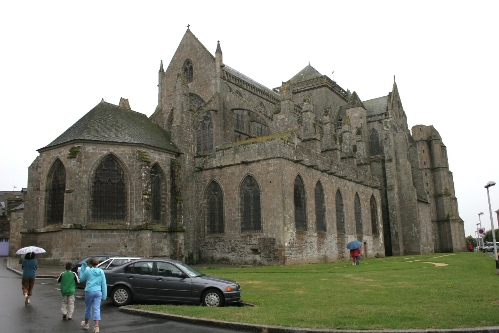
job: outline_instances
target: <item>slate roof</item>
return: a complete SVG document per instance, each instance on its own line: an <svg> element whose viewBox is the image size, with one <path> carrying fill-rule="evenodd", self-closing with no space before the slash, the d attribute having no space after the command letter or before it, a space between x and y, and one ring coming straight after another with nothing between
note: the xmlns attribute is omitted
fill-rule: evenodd
<svg viewBox="0 0 499 333"><path fill-rule="evenodd" d="M303 69L290 79L291 83L296 83L304 81L318 77L324 76L309 64Z"/></svg>
<svg viewBox="0 0 499 333"><path fill-rule="evenodd" d="M170 134L154 123L144 114L103 101L102 101L51 143L40 150L75 141L92 141L109 142L129 144L141 144L164 150L175 152L181 152L172 142Z"/></svg>
<svg viewBox="0 0 499 333"><path fill-rule="evenodd" d="M387 111L388 103L388 96L384 96L382 97L381 97L365 101L363 101L363 103L367 111L367 116L373 116L371 115L381 114Z"/></svg>
<svg viewBox="0 0 499 333"><path fill-rule="evenodd" d="M224 70L225 70L233 75L259 88L267 91L273 95L278 96L280 96L272 90L254 80L229 66L224 64Z"/></svg>

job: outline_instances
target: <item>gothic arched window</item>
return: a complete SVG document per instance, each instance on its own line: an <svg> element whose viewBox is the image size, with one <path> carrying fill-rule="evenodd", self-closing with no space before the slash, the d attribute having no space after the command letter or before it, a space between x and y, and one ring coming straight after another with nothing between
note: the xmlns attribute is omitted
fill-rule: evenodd
<svg viewBox="0 0 499 333"><path fill-rule="evenodd" d="M224 233L224 225L223 202L223 193L220 186L216 181L212 181L209 185L206 192L207 214L207 234L219 234Z"/></svg>
<svg viewBox="0 0 499 333"><path fill-rule="evenodd" d="M362 219L361 208L360 199L357 193L356 193L354 201L355 218L356 224L356 234L363 234L362 225Z"/></svg>
<svg viewBox="0 0 499 333"><path fill-rule="evenodd" d="M162 183L164 178L164 174L158 164L154 164L154 165L151 169L150 173L151 187L151 205L152 221L161 221L163 203L162 205L164 195L163 194L163 185Z"/></svg>
<svg viewBox="0 0 499 333"><path fill-rule="evenodd" d="M370 135L369 139L370 147L370 155L372 156L381 155L382 153L380 145L378 132L374 129L372 129Z"/></svg>
<svg viewBox="0 0 499 333"><path fill-rule="evenodd" d="M344 209L342 196L340 190L338 189L336 193L335 201L336 205L336 212L337 228L337 232L340 233L345 233L345 232Z"/></svg>
<svg viewBox="0 0 499 333"><path fill-rule="evenodd" d="M207 111L201 117L197 125L196 134L196 154L210 154L213 149L213 126L209 110Z"/></svg>
<svg viewBox="0 0 499 333"><path fill-rule="evenodd" d="M126 188L124 172L120 166L116 158L112 155L107 155L96 169L93 179L91 194L91 203L92 219L101 221L106 220L124 220L126 216Z"/></svg>
<svg viewBox="0 0 499 333"><path fill-rule="evenodd" d="M374 196L371 196L370 202L371 220L372 233L373 235L377 235L378 233L378 222L377 205Z"/></svg>
<svg viewBox="0 0 499 333"><path fill-rule="evenodd" d="M296 176L294 183L294 197L295 219L295 224L296 230L300 230L305 231L307 230L306 211L305 191L303 182L300 176Z"/></svg>
<svg viewBox="0 0 499 333"><path fill-rule="evenodd" d="M64 166L60 160L56 159L50 170L48 175L47 186L47 193L46 218L47 224L57 224L63 222L64 208L64 199L66 184L66 171Z"/></svg>
<svg viewBox="0 0 499 333"><path fill-rule="evenodd" d="M188 83L192 82L193 80L193 66L191 60L187 59L184 63L183 68L183 73Z"/></svg>
<svg viewBox="0 0 499 333"><path fill-rule="evenodd" d="M240 190L240 203L241 225L241 232L254 232L261 231L262 228L261 223L261 215L260 192L259 186L255 179L251 176L246 176L241 185Z"/></svg>
<svg viewBox="0 0 499 333"><path fill-rule="evenodd" d="M316 223L317 231L326 231L325 212L324 195L323 188L320 182L317 182L315 189L315 203Z"/></svg>

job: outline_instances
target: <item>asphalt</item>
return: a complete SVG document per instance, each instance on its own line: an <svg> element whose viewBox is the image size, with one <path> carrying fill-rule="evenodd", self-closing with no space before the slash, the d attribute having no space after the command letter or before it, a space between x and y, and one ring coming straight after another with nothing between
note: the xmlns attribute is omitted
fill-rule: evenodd
<svg viewBox="0 0 499 333"><path fill-rule="evenodd" d="M254 325L250 324L219 321L208 319L188 317L155 312L135 309L125 306L119 310L132 314L153 317L212 326L215 327L237 329L246 332L277 333L372 333L465 333L499 333L499 326L475 328L451 329L420 329L398 330L349 330L327 329L317 329L299 328L264 325ZM64 271L64 266L49 266L41 265L37 270L37 278L57 278L60 273ZM19 261L19 257L9 257L7 260L7 269L19 275L22 275L22 269Z"/></svg>

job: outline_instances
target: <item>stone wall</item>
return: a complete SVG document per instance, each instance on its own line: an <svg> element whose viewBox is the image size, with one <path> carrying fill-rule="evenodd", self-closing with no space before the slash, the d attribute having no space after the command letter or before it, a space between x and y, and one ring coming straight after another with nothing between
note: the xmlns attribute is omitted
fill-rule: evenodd
<svg viewBox="0 0 499 333"><path fill-rule="evenodd" d="M373 195L377 203L381 202L378 190L331 175L313 168L283 159L272 159L225 167L220 167L197 172L198 193L203 194L211 181L216 181L223 190L225 226L225 234L210 235L206 233L206 218L204 214L207 209L204 195L199 195L198 213L197 218L199 225L197 241L201 250L199 260L218 261L229 261L247 263L270 264L278 260L282 264L330 261L341 260L348 257L348 252L345 247L347 242L356 238L354 207L353 202L357 192L361 202L363 232L362 236L368 250L366 254L370 257L377 255L384 256L382 236L382 220L378 218L378 234L372 235L370 219L370 200ZM251 175L259 184L261 196L262 232L247 234L240 232L240 208L239 187L246 175ZM307 231L296 231L294 218L293 187L294 181L297 176L302 178L305 186L307 225ZM317 232L315 224L315 208L314 191L318 180L323 185L326 210L327 232ZM345 211L346 234L338 234L336 230L335 195L338 188L342 193ZM264 246L259 239L273 240ZM378 217L382 216L378 205Z"/></svg>
<svg viewBox="0 0 499 333"><path fill-rule="evenodd" d="M99 229L85 229L63 228L59 230L50 232L22 232L22 246L26 246L36 244L46 250L48 254L40 255L38 259L44 264L49 264L62 265L66 262L75 260L89 255L106 254L112 254L129 256L150 257L171 257L171 241L172 237L176 237L178 233L172 232L148 230Z"/></svg>

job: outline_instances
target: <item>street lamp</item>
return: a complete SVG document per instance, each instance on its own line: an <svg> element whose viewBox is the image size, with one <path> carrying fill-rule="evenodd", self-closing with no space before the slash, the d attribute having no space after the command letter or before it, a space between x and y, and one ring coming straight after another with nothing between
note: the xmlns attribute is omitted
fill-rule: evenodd
<svg viewBox="0 0 499 333"><path fill-rule="evenodd" d="M476 234L476 238L477 246L481 246L479 244L479 235L480 237L479 231L479 227L480 223L476 223L476 229L477 227Z"/></svg>
<svg viewBox="0 0 499 333"><path fill-rule="evenodd" d="M495 181L490 181L484 186L487 190L488 201L490 218L491 223L491 227L493 239L494 253L494 257L496 265L496 269L499 276L499 263L497 255L497 247L496 243L495 232L493 222L492 212L491 207L490 200L489 187L496 185Z"/></svg>
<svg viewBox="0 0 499 333"><path fill-rule="evenodd" d="M482 228L481 223L481 217L480 219L481 215L485 214L483 212L479 212L481 213L478 213L480 228L480 229ZM480 235L480 240L481 238L480 245L480 249L482 249L484 244L483 238L482 236L484 235Z"/></svg>

